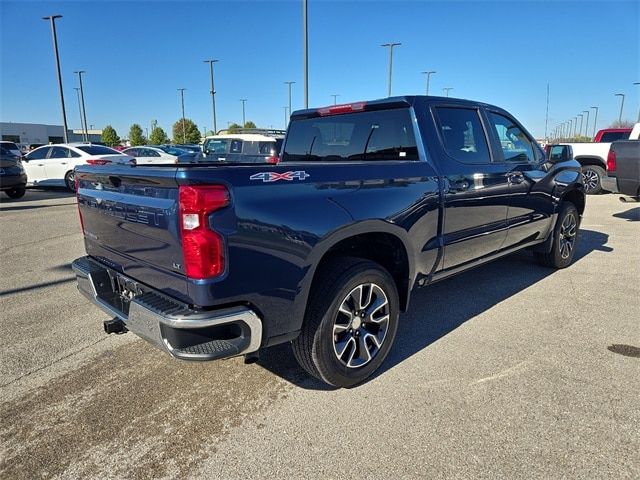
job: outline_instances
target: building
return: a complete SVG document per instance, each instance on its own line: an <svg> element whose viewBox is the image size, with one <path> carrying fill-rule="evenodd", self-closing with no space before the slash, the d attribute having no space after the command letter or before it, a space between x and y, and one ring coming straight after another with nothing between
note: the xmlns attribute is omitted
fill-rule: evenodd
<svg viewBox="0 0 640 480"><path fill-rule="evenodd" d="M0 122L0 136L3 141L10 141L23 146L35 144L64 143L63 127L59 125L53 125L24 123ZM70 142L83 142L83 137L81 128L80 129L68 130L68 137ZM94 130L88 130L90 142L101 142L102 130Z"/></svg>

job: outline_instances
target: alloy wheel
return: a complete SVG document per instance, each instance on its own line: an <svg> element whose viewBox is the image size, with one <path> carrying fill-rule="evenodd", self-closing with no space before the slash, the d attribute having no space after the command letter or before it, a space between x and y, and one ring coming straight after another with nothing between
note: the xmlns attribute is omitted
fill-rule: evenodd
<svg viewBox="0 0 640 480"><path fill-rule="evenodd" d="M560 230L559 244L560 254L563 259L568 259L573 250L575 243L577 231L577 219L573 213L569 213L564 218L561 225Z"/></svg>
<svg viewBox="0 0 640 480"><path fill-rule="evenodd" d="M596 189L598 185L600 180L599 176L597 172L591 169L586 169L582 174L585 191L590 191Z"/></svg>
<svg viewBox="0 0 640 480"><path fill-rule="evenodd" d="M374 283L365 283L357 286L348 293L341 303L333 327L333 347L335 355L342 364L350 368L358 368L367 364L376 356L384 342L389 327L390 309L388 298L382 288Z"/></svg>

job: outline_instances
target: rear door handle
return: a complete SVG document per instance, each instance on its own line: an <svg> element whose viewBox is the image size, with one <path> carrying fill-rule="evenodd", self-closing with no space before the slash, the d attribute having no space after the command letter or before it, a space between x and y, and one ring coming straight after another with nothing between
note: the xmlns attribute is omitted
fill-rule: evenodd
<svg viewBox="0 0 640 480"><path fill-rule="evenodd" d="M66 162L61 162L61 165L65 165L68 163Z"/></svg>
<svg viewBox="0 0 640 480"><path fill-rule="evenodd" d="M523 182L524 180L524 175L520 172L510 172L507 177L510 184L519 184Z"/></svg>

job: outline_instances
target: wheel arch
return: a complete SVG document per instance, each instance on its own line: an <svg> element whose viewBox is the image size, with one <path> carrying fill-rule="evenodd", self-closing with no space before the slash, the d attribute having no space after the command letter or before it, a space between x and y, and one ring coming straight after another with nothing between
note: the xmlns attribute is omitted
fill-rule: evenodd
<svg viewBox="0 0 640 480"><path fill-rule="evenodd" d="M579 156L574 159L583 166L598 166L606 169L606 164L605 160L599 157L595 156Z"/></svg>

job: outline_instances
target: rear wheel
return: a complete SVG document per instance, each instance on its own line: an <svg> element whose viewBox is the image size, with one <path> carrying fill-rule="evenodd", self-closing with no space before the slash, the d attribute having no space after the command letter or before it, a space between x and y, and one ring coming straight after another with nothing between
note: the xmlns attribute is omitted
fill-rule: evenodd
<svg viewBox="0 0 640 480"><path fill-rule="evenodd" d="M307 372L331 385L339 387L350 387L362 382L374 373L386 358L394 340L398 326L399 308L398 296L394 280L384 268L372 261L349 257L340 257L330 261L323 269L315 281L315 290L311 292L302 332L293 342L293 351L298 362Z"/></svg>
<svg viewBox="0 0 640 480"><path fill-rule="evenodd" d="M544 266L559 269L564 268L570 265L573 259L578 235L579 223L580 218L577 210L574 204L566 201L562 205L553 234L554 236L551 251L547 253L535 252L534 254L538 262Z"/></svg>
<svg viewBox="0 0 640 480"><path fill-rule="evenodd" d="M603 192L601 181L605 173L604 168L594 165L586 165L582 167L582 174L585 191L585 193L590 194L598 194Z"/></svg>
<svg viewBox="0 0 640 480"><path fill-rule="evenodd" d="M9 198L16 199L20 198L24 196L26 191L26 189L23 185L23 187L16 187L12 189L4 191Z"/></svg>
<svg viewBox="0 0 640 480"><path fill-rule="evenodd" d="M71 191L74 192L76 191L75 184L75 173L74 171L70 171L65 175L65 179L64 179L66 187Z"/></svg>

